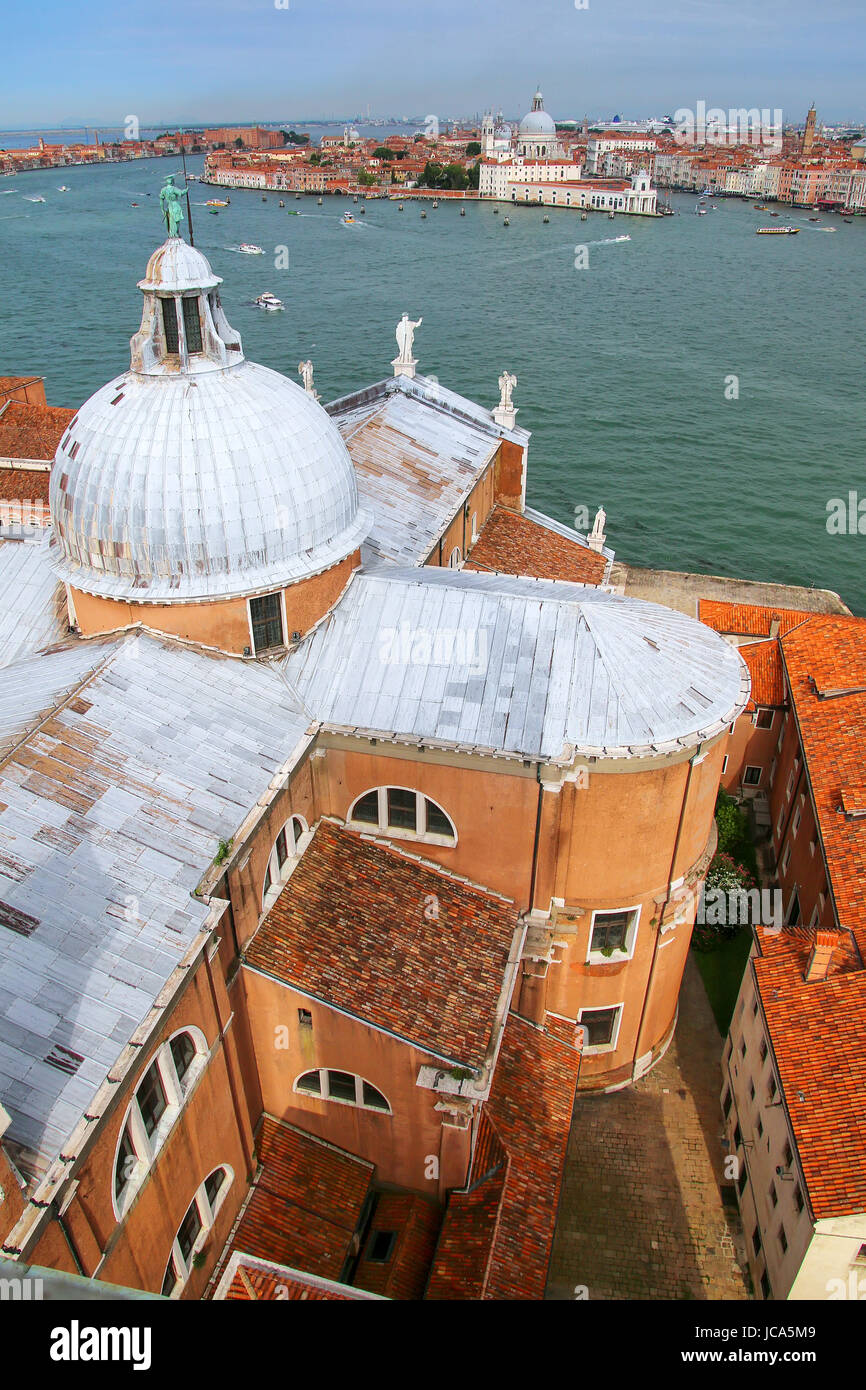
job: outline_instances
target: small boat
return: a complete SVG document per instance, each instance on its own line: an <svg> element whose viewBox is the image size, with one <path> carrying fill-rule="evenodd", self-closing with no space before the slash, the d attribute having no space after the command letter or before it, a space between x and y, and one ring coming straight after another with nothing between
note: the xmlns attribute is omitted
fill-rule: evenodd
<svg viewBox="0 0 866 1390"><path fill-rule="evenodd" d="M615 215L614 211L610 211L608 214L608 220L615 220Z"/></svg>
<svg viewBox="0 0 866 1390"><path fill-rule="evenodd" d="M322 199L320 196L317 200L317 205L322 206Z"/></svg>
<svg viewBox="0 0 866 1390"><path fill-rule="evenodd" d="M498 215L499 211L498 207L493 209L494 215Z"/></svg>
<svg viewBox="0 0 866 1390"><path fill-rule="evenodd" d="M506 227L510 225L510 221L508 217L506 216L503 220L503 226L505 226Z"/></svg>
<svg viewBox="0 0 866 1390"><path fill-rule="evenodd" d="M362 206L359 210L361 215L364 215L366 212L366 208Z"/></svg>
<svg viewBox="0 0 866 1390"><path fill-rule="evenodd" d="M422 210L420 215L422 219L426 219L428 213L424 210Z"/></svg>
<svg viewBox="0 0 866 1390"><path fill-rule="evenodd" d="M358 200L358 199L357 195L353 195L353 203L357 204Z"/></svg>
<svg viewBox="0 0 866 1390"><path fill-rule="evenodd" d="M27 201L34 203L45 203L45 198L41 196L37 196L23 195Z"/></svg>
<svg viewBox="0 0 866 1390"><path fill-rule="evenodd" d="M255 302L258 307L268 311L278 311L284 309L283 303L275 296L269 292L265 292L256 298Z"/></svg>
<svg viewBox="0 0 866 1390"><path fill-rule="evenodd" d="M698 207L696 210L696 215L703 216L707 215L707 209Z"/></svg>
<svg viewBox="0 0 866 1390"><path fill-rule="evenodd" d="M351 226L356 225L356 220L353 214L347 211L346 211L341 219L341 224L345 226Z"/></svg>
<svg viewBox="0 0 866 1390"><path fill-rule="evenodd" d="M292 215L299 216L302 214L297 210L289 209L287 211L287 215Z"/></svg>
<svg viewBox="0 0 866 1390"><path fill-rule="evenodd" d="M461 208L460 211L460 216L461 216L465 217L466 213L465 208Z"/></svg>
<svg viewBox="0 0 866 1390"><path fill-rule="evenodd" d="M791 226L780 226L778 227L764 227L756 229L756 234L761 235L773 234L784 235L794 235L799 233L799 228Z"/></svg>
<svg viewBox="0 0 866 1390"><path fill-rule="evenodd" d="M222 207L228 205L228 200L211 199L206 201L205 206L210 207Z"/></svg>
<svg viewBox="0 0 866 1390"><path fill-rule="evenodd" d="M853 219L852 218L844 217L842 221L849 225L853 223Z"/></svg>
<svg viewBox="0 0 866 1390"><path fill-rule="evenodd" d="M58 186L58 191L63 192L67 192L72 190L66 185Z"/></svg>
<svg viewBox="0 0 866 1390"><path fill-rule="evenodd" d="M301 196L299 192L295 192L295 200L299 200Z"/></svg>
<svg viewBox="0 0 866 1390"><path fill-rule="evenodd" d="M768 205L757 205L756 211L769 211Z"/></svg>
<svg viewBox="0 0 866 1390"><path fill-rule="evenodd" d="M819 218L817 217L810 217L808 220L813 223L815 223L819 222Z"/></svg>
<svg viewBox="0 0 866 1390"><path fill-rule="evenodd" d="M279 207L281 208L285 208L285 203L282 199L279 202Z"/></svg>
<svg viewBox="0 0 866 1390"><path fill-rule="evenodd" d="M210 215L219 215L219 208L212 207L207 210Z"/></svg>
<svg viewBox="0 0 866 1390"><path fill-rule="evenodd" d="M404 210L404 206L401 202L398 207L398 212L403 212Z"/></svg>
<svg viewBox="0 0 866 1390"><path fill-rule="evenodd" d="M587 213L583 212L582 214L581 212L581 221L587 221Z"/></svg>
<svg viewBox="0 0 866 1390"><path fill-rule="evenodd" d="M254 244L246 243L242 243L239 248L239 251L244 254L257 255L263 255L264 253L262 248Z"/></svg>
<svg viewBox="0 0 866 1390"><path fill-rule="evenodd" d="M131 207L137 207L140 205L136 202L132 202L134 203L131 203Z"/></svg>
<svg viewBox="0 0 866 1390"><path fill-rule="evenodd" d="M550 220L549 215L545 214L543 218L543 223L548 224Z"/></svg>
<svg viewBox="0 0 866 1390"><path fill-rule="evenodd" d="M777 212L771 212L771 217L778 218L780 214Z"/></svg>
<svg viewBox="0 0 866 1390"><path fill-rule="evenodd" d="M262 201L267 201L267 199L265 195L262 195Z"/></svg>
<svg viewBox="0 0 866 1390"><path fill-rule="evenodd" d="M437 209L439 205L438 201L434 200L432 204L433 210Z"/></svg>

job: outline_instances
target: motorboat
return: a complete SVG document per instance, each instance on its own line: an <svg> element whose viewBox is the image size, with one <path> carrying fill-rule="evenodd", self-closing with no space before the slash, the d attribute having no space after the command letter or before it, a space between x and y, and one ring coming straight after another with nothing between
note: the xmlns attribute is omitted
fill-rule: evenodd
<svg viewBox="0 0 866 1390"><path fill-rule="evenodd" d="M58 186L58 191L63 192L68 192L72 190L69 187L65 185Z"/></svg>
<svg viewBox="0 0 866 1390"><path fill-rule="evenodd" d="M428 213L424 210L422 210L420 215L422 219L426 219Z"/></svg>
<svg viewBox="0 0 866 1390"><path fill-rule="evenodd" d="M352 212L346 211L341 219L341 225L348 226L356 225L356 220Z"/></svg>
<svg viewBox="0 0 866 1390"><path fill-rule="evenodd" d="M268 311L278 311L284 309L283 302L270 292L264 292L256 298L255 302L258 307Z"/></svg>
<svg viewBox="0 0 866 1390"><path fill-rule="evenodd" d="M211 199L205 202L205 206L210 208L215 207L223 207L228 205L228 200Z"/></svg>
<svg viewBox="0 0 866 1390"><path fill-rule="evenodd" d="M438 208L439 204L438 201L434 200L432 204L432 207L434 210Z"/></svg>
<svg viewBox="0 0 866 1390"><path fill-rule="evenodd" d="M264 253L262 248L254 244L246 243L242 243L239 248L239 251L244 254L253 255L263 255Z"/></svg>
<svg viewBox="0 0 866 1390"><path fill-rule="evenodd" d="M279 202L279 207L281 208L285 208L285 203L282 199Z"/></svg>
<svg viewBox="0 0 866 1390"><path fill-rule="evenodd" d="M506 216L503 220L503 226L508 227L510 224L510 219Z"/></svg>
<svg viewBox="0 0 866 1390"><path fill-rule="evenodd" d="M794 235L799 233L799 228L791 226L781 226L777 227L764 227L756 229L756 234L761 235L777 234L778 235Z"/></svg>
<svg viewBox="0 0 866 1390"><path fill-rule="evenodd" d="M466 213L466 209L461 207L460 212L460 216L465 217Z"/></svg>
<svg viewBox="0 0 866 1390"><path fill-rule="evenodd" d="M45 203L46 199L42 196L23 195L25 200L29 201L33 203Z"/></svg>
<svg viewBox="0 0 866 1390"><path fill-rule="evenodd" d="M549 215L544 214L543 219L543 223L548 224L550 220Z"/></svg>
<svg viewBox="0 0 866 1390"><path fill-rule="evenodd" d="M317 200L317 205L322 206L323 199L320 196Z"/></svg>
<svg viewBox="0 0 866 1390"><path fill-rule="evenodd" d="M587 213L583 212L582 214L581 212L581 221L587 221L588 217Z"/></svg>

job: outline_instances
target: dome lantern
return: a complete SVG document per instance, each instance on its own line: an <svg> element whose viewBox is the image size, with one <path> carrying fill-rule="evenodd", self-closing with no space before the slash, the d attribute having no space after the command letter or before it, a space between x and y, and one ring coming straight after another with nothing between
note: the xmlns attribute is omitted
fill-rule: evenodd
<svg viewBox="0 0 866 1390"><path fill-rule="evenodd" d="M219 292L222 279L214 274L207 260L200 252L177 236L172 236L150 256L144 279L139 282L144 298L141 327L131 340L131 366L133 371L148 374L197 373L228 367L244 361L240 335L230 326L221 306Z"/></svg>

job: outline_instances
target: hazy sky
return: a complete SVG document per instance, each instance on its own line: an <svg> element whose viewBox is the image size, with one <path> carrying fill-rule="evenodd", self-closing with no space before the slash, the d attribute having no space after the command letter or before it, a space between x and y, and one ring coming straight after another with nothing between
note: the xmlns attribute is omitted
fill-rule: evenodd
<svg viewBox="0 0 866 1390"><path fill-rule="evenodd" d="M399 4L392 0L286 0L202 0L79 0L45 0L5 7L0 128L40 126L86 121L119 126L130 113L147 123L344 116L371 109L372 115L457 115L495 104L511 116L523 114L540 82L548 109L558 117L665 115L703 99L709 106L782 108L786 120L801 120L813 98L824 121L866 119L863 73L866 48L866 0L590 0L582 10L571 0L444 0Z"/></svg>

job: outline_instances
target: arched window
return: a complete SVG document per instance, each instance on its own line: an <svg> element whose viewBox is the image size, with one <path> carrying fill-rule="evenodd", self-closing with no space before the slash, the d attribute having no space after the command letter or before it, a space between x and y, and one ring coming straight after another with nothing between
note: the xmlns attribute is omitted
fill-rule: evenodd
<svg viewBox="0 0 866 1390"><path fill-rule="evenodd" d="M358 1075L333 1069L319 1068L304 1073L295 1080L294 1090L309 1096L391 1114L391 1107L384 1095L375 1087Z"/></svg>
<svg viewBox="0 0 866 1390"><path fill-rule="evenodd" d="M411 789L396 787L381 787L367 792L357 799L349 811L348 821L359 826L374 826L383 833L400 838L416 838L433 843L453 845L457 839L456 830L451 820L440 806L422 793Z"/></svg>
<svg viewBox="0 0 866 1390"><path fill-rule="evenodd" d="M477 516L477 512L473 512L471 516L471 539L473 543L477 541L478 537Z"/></svg>
<svg viewBox="0 0 866 1390"><path fill-rule="evenodd" d="M462 560L462 555L460 547L454 547L449 558L449 568L459 568Z"/></svg>
<svg viewBox="0 0 866 1390"><path fill-rule="evenodd" d="M113 1170L112 1196L115 1213L119 1220L123 1218L178 1118L196 1080L207 1064L208 1046L203 1033L197 1027L189 1027L176 1033L160 1046L138 1083L120 1131Z"/></svg>
<svg viewBox="0 0 866 1390"><path fill-rule="evenodd" d="M212 1171L197 1190L175 1237L167 1264L161 1290L162 1296L178 1298L195 1265L196 1257L205 1241L233 1180L233 1171L224 1165Z"/></svg>
<svg viewBox="0 0 866 1390"><path fill-rule="evenodd" d="M287 880L305 843L304 838L309 833L306 821L299 815L292 815L279 832L270 853L264 879L262 898L263 911L268 909L276 900L282 886Z"/></svg>

